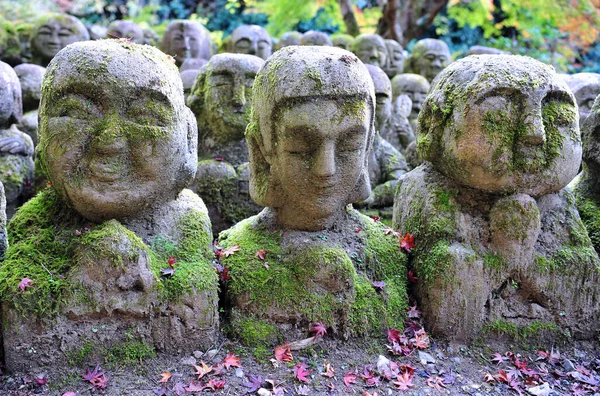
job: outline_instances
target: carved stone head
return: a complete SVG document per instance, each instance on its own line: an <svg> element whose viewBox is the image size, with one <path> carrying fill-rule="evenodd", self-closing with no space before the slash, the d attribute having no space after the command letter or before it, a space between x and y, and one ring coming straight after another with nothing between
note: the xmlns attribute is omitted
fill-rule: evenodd
<svg viewBox="0 0 600 396"><path fill-rule="evenodd" d="M90 39L89 34L83 23L76 18L70 15L49 13L39 17L36 21L31 34L30 40L32 55L35 63L43 66L47 66L51 59L62 49L68 45L73 43Z"/></svg>
<svg viewBox="0 0 600 396"><path fill-rule="evenodd" d="M264 62L260 57L250 55L225 53L213 56L205 67L198 74L187 103L196 116L202 140L209 139L215 144L233 141L243 140L245 129L250 119L253 86L256 74Z"/></svg>
<svg viewBox="0 0 600 396"><path fill-rule="evenodd" d="M401 95L406 95L412 100L412 110L408 119L416 119L421 109L430 88L430 85L426 78L418 74L406 73L395 76L391 81L393 94L394 99Z"/></svg>
<svg viewBox="0 0 600 396"><path fill-rule="evenodd" d="M388 52L385 41L382 37L376 34L361 34L355 38L355 40L352 46L352 50L364 64L371 64L383 68L387 67L388 57Z"/></svg>
<svg viewBox="0 0 600 396"><path fill-rule="evenodd" d="M295 31L289 31L291 32L287 32L283 33L277 45L277 49L280 49L287 46L296 45L300 45L300 41L302 36L302 33Z"/></svg>
<svg viewBox="0 0 600 396"><path fill-rule="evenodd" d="M397 75L402 73L404 69L405 54L403 48L397 41L389 39L385 39L388 55L388 59L387 64L384 70L390 79Z"/></svg>
<svg viewBox="0 0 600 396"><path fill-rule="evenodd" d="M23 107L23 111L25 112L38 109L41 95L41 88L42 80L45 70L45 68L41 66L32 64L22 64L15 67L14 69L19 79L21 87Z"/></svg>
<svg viewBox="0 0 600 396"><path fill-rule="evenodd" d="M348 51L351 51L351 48L354 41L354 37L350 35L346 34L337 34L331 37L332 45L336 47L341 48Z"/></svg>
<svg viewBox="0 0 600 396"><path fill-rule="evenodd" d="M375 122L375 126L376 130L381 132L386 124L389 120L392 114L392 90L391 83L385 72L379 67L372 65L365 65L367 68L373 81L376 100L375 115L376 113Z"/></svg>
<svg viewBox="0 0 600 396"><path fill-rule="evenodd" d="M109 24L106 38L117 38L128 39L132 42L138 44L145 44L145 40L144 33L141 27L135 23L131 21L125 20L116 20Z"/></svg>
<svg viewBox="0 0 600 396"><path fill-rule="evenodd" d="M446 43L437 39L423 39L416 43L412 51L406 60L404 66L404 72L418 74L424 76L430 83L451 61L451 55L448 47Z"/></svg>
<svg viewBox="0 0 600 396"><path fill-rule="evenodd" d="M260 70L255 81L253 111L246 133L250 157L250 193L255 202L261 205L273 207L280 225L294 229L314 231L330 227L344 212L345 204L366 200L370 191L367 154L374 134L374 108L375 100L372 80L363 63L353 54L335 47L296 46L284 48L273 55Z"/></svg>
<svg viewBox="0 0 600 396"><path fill-rule="evenodd" d="M571 75L561 75L575 96L579 109L580 121L584 121L586 117L590 114L592 106L596 97L600 94L600 74L594 73L578 73Z"/></svg>
<svg viewBox="0 0 600 396"><path fill-rule="evenodd" d="M264 60L270 56L272 51L272 41L270 36L266 30L260 26L256 25L243 25L234 29L229 40L230 52L242 54L255 55Z"/></svg>
<svg viewBox="0 0 600 396"><path fill-rule="evenodd" d="M300 41L300 45L307 46L332 46L331 40L327 34L322 32L316 31L311 30L304 33Z"/></svg>
<svg viewBox="0 0 600 396"><path fill-rule="evenodd" d="M173 20L167 27L162 40L163 52L174 57L178 67L187 59L192 58L210 59L211 55L212 40L207 29L198 22L187 20Z"/></svg>
<svg viewBox="0 0 600 396"><path fill-rule="evenodd" d="M161 43L160 37L159 36L155 31L148 27L144 28L143 27L144 39L144 44L160 47Z"/></svg>
<svg viewBox="0 0 600 396"><path fill-rule="evenodd" d="M600 169L600 94L595 100L591 107L589 115L584 119L581 120L581 131L583 146L583 160L587 166L593 170L596 175Z"/></svg>
<svg viewBox="0 0 600 396"><path fill-rule="evenodd" d="M522 193L539 196L560 190L574 178L580 166L582 150L575 97L551 67L527 57L507 55L473 55L451 64L437 78L419 116L417 134L418 150L423 159L432 162L436 169L460 184L491 193Z"/></svg>
<svg viewBox="0 0 600 396"><path fill-rule="evenodd" d="M19 78L13 69L7 64L0 61L0 129L8 129L12 124L16 124L20 122L23 114L22 103L22 96Z"/></svg>
<svg viewBox="0 0 600 396"><path fill-rule="evenodd" d="M164 203L175 199L194 176L197 166L197 131L194 116L184 103L182 83L177 68L170 58L154 47L126 43L116 40L100 40L79 43L70 46L59 53L48 66L42 86L42 97L39 112L40 116L38 153L43 170L61 198L83 216L93 221L134 217L141 211L158 207Z"/></svg>

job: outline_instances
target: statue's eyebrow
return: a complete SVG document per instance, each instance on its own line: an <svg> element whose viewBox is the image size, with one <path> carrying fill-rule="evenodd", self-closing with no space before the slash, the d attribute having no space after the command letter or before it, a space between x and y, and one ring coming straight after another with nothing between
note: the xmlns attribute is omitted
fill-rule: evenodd
<svg viewBox="0 0 600 396"><path fill-rule="evenodd" d="M159 90L151 87L144 86L136 88L135 92L137 97L147 96L151 99L162 103L168 106L172 106L172 101L166 94Z"/></svg>
<svg viewBox="0 0 600 396"><path fill-rule="evenodd" d="M575 103L573 99L569 93L563 90L559 89L553 89L547 93L543 99L543 102L554 101L560 101L571 105L575 105Z"/></svg>
<svg viewBox="0 0 600 396"><path fill-rule="evenodd" d="M496 86L492 88L484 91L478 95L475 104L478 104L490 97L500 96L505 98L516 96L521 97L525 95L519 89L512 87L498 87Z"/></svg>
<svg viewBox="0 0 600 396"><path fill-rule="evenodd" d="M226 76L228 77L232 75L232 72L226 69L218 69L216 70L212 70L209 77L216 76Z"/></svg>
<svg viewBox="0 0 600 396"><path fill-rule="evenodd" d="M75 82L70 82L66 84L55 87L53 96L58 99L70 95L78 95L83 96L97 102L97 97L104 98L105 94L103 89L98 87L98 85L92 84L85 81L77 81Z"/></svg>

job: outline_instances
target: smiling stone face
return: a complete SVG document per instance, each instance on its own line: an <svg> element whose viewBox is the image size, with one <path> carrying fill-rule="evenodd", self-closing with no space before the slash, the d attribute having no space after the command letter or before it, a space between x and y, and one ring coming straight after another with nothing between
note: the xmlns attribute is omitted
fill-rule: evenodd
<svg viewBox="0 0 600 396"><path fill-rule="evenodd" d="M523 193L535 196L557 191L567 185L578 172L582 151L575 99L566 85L551 68L530 58L500 55L482 55L468 57L448 67L440 76L427 99L418 120L418 149L422 156L433 163L436 168L460 184L493 193Z"/></svg>
<svg viewBox="0 0 600 396"><path fill-rule="evenodd" d="M165 53L174 57L177 65L180 66L186 59L195 58L209 59L211 55L212 40L206 28L199 23L194 21L184 20L175 20L170 22L163 36L162 42L163 50Z"/></svg>
<svg viewBox="0 0 600 396"><path fill-rule="evenodd" d="M405 55L402 47L396 40L387 39L385 41L388 53L388 59L387 64L384 70L390 79L399 74L403 72L404 68Z"/></svg>
<svg viewBox="0 0 600 396"><path fill-rule="evenodd" d="M265 29L257 25L243 25L236 28L232 33L230 39L230 52L258 56L259 58L266 59L271 55L272 49L272 44L271 37Z"/></svg>
<svg viewBox="0 0 600 396"><path fill-rule="evenodd" d="M423 76L430 82L451 62L451 55L448 47L446 43L440 40L434 39L423 39L416 43L411 53L405 61L405 72L419 74Z"/></svg>
<svg viewBox="0 0 600 396"><path fill-rule="evenodd" d="M377 66L383 69L387 66L388 58L388 51L384 39L380 36L376 34L362 34L356 37L352 45L352 51L363 63Z"/></svg>
<svg viewBox="0 0 600 396"><path fill-rule="evenodd" d="M197 157L197 134L193 114L184 104L182 84L176 67L164 54L153 48L123 43L113 39L76 44L59 53L51 63L44 77L40 110L40 159L45 172L60 196L86 218L97 221L113 218L123 218L173 199L187 184L195 172Z"/></svg>
<svg viewBox="0 0 600 396"><path fill-rule="evenodd" d="M64 14L48 14L39 18L36 22L30 37L31 49L35 62L45 67L55 55L62 49L68 45L73 43L90 39L89 34L83 23L76 18L72 16Z"/></svg>

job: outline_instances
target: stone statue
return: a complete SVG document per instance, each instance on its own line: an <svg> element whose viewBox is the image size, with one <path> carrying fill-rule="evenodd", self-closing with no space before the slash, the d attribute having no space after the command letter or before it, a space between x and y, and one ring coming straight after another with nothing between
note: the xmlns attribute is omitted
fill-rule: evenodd
<svg viewBox="0 0 600 396"><path fill-rule="evenodd" d="M154 30L149 27L146 27L142 29L144 34L144 44L151 45L157 47L161 47L161 42L160 37ZM214 51L210 52L214 54Z"/></svg>
<svg viewBox="0 0 600 396"><path fill-rule="evenodd" d="M197 22L189 20L173 20L168 24L162 40L162 46L163 52L174 57L178 67L187 59L194 58L210 59L212 52L212 39L208 31L204 26Z"/></svg>
<svg viewBox="0 0 600 396"><path fill-rule="evenodd" d="M217 294L217 276L212 266L211 226L205 206L200 198L184 188L195 175L197 163L197 133L193 113L185 106L179 73L171 58L154 48L116 40L100 40L72 44L58 53L49 65L42 86L38 156L51 185L20 209L9 232L11 244L0 271L0 296L3 302L3 327L6 366L16 371L63 362L69 350L79 350L85 344L120 347L134 341L168 353L188 353L213 343L218 332ZM32 279L31 287L20 293L17 284L24 278Z"/></svg>
<svg viewBox="0 0 600 396"><path fill-rule="evenodd" d="M229 39L229 52L243 54L255 55L264 60L270 56L272 51L272 43L271 38L267 31L262 27L257 25L242 25L233 30Z"/></svg>
<svg viewBox="0 0 600 396"><path fill-rule="evenodd" d="M306 328L310 322L321 321L328 327L328 332L339 337L365 336L399 324L406 305L404 255L399 251L397 239L384 233L382 225L352 209L348 204L364 200L369 196L368 151L374 135L375 99L372 82L366 69L356 56L338 47L285 47L272 55L260 70L255 81L252 119L246 133L250 154L250 192L253 200L267 207L259 214L242 221L220 235L219 244L224 250L238 245L239 250L233 255L220 257L231 278L225 286L232 305L231 315L232 325L245 341L246 329L261 329L260 341L276 339L278 330L289 333ZM378 294L372 284L384 280L385 288ZM265 261L259 258L260 249Z"/></svg>
<svg viewBox="0 0 600 396"><path fill-rule="evenodd" d="M406 57L403 47L396 41L391 39L386 39L385 42L387 49L388 55L387 64L384 68L384 70L390 79L399 74L403 73L404 66L404 62Z"/></svg>
<svg viewBox="0 0 600 396"><path fill-rule="evenodd" d="M417 122L417 118L430 88L430 85L426 78L418 74L405 73L395 76L391 82L394 101L399 95L406 95L411 99L412 105L411 113L408 117L413 131L416 130Z"/></svg>
<svg viewBox="0 0 600 396"><path fill-rule="evenodd" d="M598 183L600 172L600 157L598 147L600 140L600 96L598 96L595 101L587 118L581 120L581 129L583 148L583 171L571 185L577 200L577 208L595 249L597 253L600 252L600 184Z"/></svg>
<svg viewBox="0 0 600 396"><path fill-rule="evenodd" d="M354 41L354 37L350 35L346 34L336 34L331 36L331 41L333 46L341 48L348 51L351 51L351 48Z"/></svg>
<svg viewBox="0 0 600 396"><path fill-rule="evenodd" d="M435 39L422 39L417 42L413 48L411 53L404 62L404 73L411 73L423 75L430 83L434 79L436 75L446 67L451 61L451 55L447 44L441 40Z"/></svg>
<svg viewBox="0 0 600 396"><path fill-rule="evenodd" d="M296 45L300 45L300 41L302 36L302 33L295 31L289 31L291 32L287 32L283 33L276 47L278 49L280 49L287 46Z"/></svg>
<svg viewBox="0 0 600 396"><path fill-rule="evenodd" d="M331 40L327 34L322 32L316 31L311 30L304 33L300 40L300 45L307 46L332 46Z"/></svg>
<svg viewBox="0 0 600 396"><path fill-rule="evenodd" d="M369 154L369 173L372 190L369 197L364 203L369 207L383 208L392 206L396 187L399 178L409 170L402 154L382 135L383 130L393 134L391 130L392 106L392 92L390 80L381 68L371 65L366 65L373 81L376 99L375 116L375 131L373 145ZM387 217L391 218L391 213Z"/></svg>
<svg viewBox="0 0 600 396"><path fill-rule="evenodd" d="M0 61L0 181L4 186L6 202L6 211L8 218L12 217L17 207L24 203L32 194L32 186L34 165L33 160L33 154L34 148L32 140L29 136L18 129L16 125L20 123L23 115L22 96L19 79L14 70L6 63Z"/></svg>
<svg viewBox="0 0 600 396"><path fill-rule="evenodd" d="M200 58L188 58L181 64L180 71L181 72L188 70L194 70L198 71L199 70L205 65L208 63L208 60Z"/></svg>
<svg viewBox="0 0 600 396"><path fill-rule="evenodd" d="M590 114L592 105L595 99L600 93L600 74L596 73L576 73L578 74L568 75L564 74L560 75L567 84L575 96L578 105L580 122L583 122Z"/></svg>
<svg viewBox="0 0 600 396"><path fill-rule="evenodd" d="M81 41L85 41L90 39L89 33L81 21L75 17L65 14L49 13L41 16L36 20L31 34L30 41L32 56L32 63L46 67L52 58L63 48L70 44Z"/></svg>
<svg viewBox="0 0 600 396"><path fill-rule="evenodd" d="M200 160L195 182L189 187L201 196L207 205L215 233L230 227L237 222L260 211L260 207L250 200L247 180L240 179L239 167L247 168L248 150L244 134L250 118L254 77L264 62L261 58L251 55L226 53L213 56L205 68L199 72L187 102L198 120L199 138L199 154Z"/></svg>
<svg viewBox="0 0 600 396"><path fill-rule="evenodd" d="M380 36L376 34L361 34L355 38L355 40L352 46L352 52L356 54L363 63L377 66L383 69L387 67L388 57L388 52L385 40Z"/></svg>
<svg viewBox="0 0 600 396"><path fill-rule="evenodd" d="M13 23L6 20L0 16L0 60L8 64L13 67L23 62L21 52L21 48L19 35Z"/></svg>
<svg viewBox="0 0 600 396"><path fill-rule="evenodd" d="M465 342L483 332L501 328L517 328L522 335L535 329L540 337L556 337L565 332L576 338L593 337L599 318L599 261L575 206L575 201L570 191L564 188L578 172L582 151L575 98L551 67L530 58L510 55L473 55L453 63L437 77L419 115L417 150L426 162L401 179L394 204L393 226L403 233L413 233L417 247L413 250L412 259L418 280L416 293L432 333Z"/></svg>
<svg viewBox="0 0 600 396"><path fill-rule="evenodd" d="M508 55L511 53L506 51L500 50L496 48L478 45L476 45L469 48L467 55Z"/></svg>
<svg viewBox="0 0 600 396"><path fill-rule="evenodd" d="M32 59L32 55L31 51L30 40L31 33L33 29L34 23L24 23L19 24L15 27L19 38L21 51L20 55L22 63L30 63Z"/></svg>
<svg viewBox="0 0 600 396"><path fill-rule="evenodd" d="M37 144L38 118L38 110L41 94L41 86L42 80L45 70L42 66L31 64L22 64L15 67L14 69L20 81L22 96L23 111L24 113L20 123L17 128L30 136L33 142L34 148Z"/></svg>
<svg viewBox="0 0 600 396"><path fill-rule="evenodd" d="M105 37L109 39L112 38L123 39L127 39L127 40L137 44L145 44L145 40L144 33L141 27L132 21L124 20L117 20L110 23L108 27L107 32Z"/></svg>
<svg viewBox="0 0 600 396"><path fill-rule="evenodd" d="M107 38L107 37L108 27L102 25L96 24L92 24L90 25L86 25L90 38L90 40L99 40ZM116 38L114 37L110 37L110 35L108 38ZM123 36L118 36L121 37Z"/></svg>
<svg viewBox="0 0 600 396"><path fill-rule="evenodd" d="M199 70L190 69L182 71L180 68L180 76L182 81L184 97L186 104L198 74Z"/></svg>

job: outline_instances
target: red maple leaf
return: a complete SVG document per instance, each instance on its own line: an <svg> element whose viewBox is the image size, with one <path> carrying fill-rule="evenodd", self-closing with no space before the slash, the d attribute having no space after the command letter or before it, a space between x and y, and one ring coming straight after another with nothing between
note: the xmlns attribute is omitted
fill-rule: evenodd
<svg viewBox="0 0 600 396"><path fill-rule="evenodd" d="M309 333L315 333L314 339L316 340L319 337L323 337L327 333L326 328L322 322L315 322L313 326L309 329Z"/></svg>
<svg viewBox="0 0 600 396"><path fill-rule="evenodd" d="M484 375L484 378L485 382L495 382L496 380L494 376L490 373L486 371Z"/></svg>
<svg viewBox="0 0 600 396"><path fill-rule="evenodd" d="M287 342L286 344L282 345L276 347L274 353L276 360L280 361L289 362L293 361L293 358L290 350L290 346Z"/></svg>
<svg viewBox="0 0 600 396"><path fill-rule="evenodd" d="M408 281L412 283L416 283L418 281L418 277L415 276L413 270L410 270L408 273Z"/></svg>
<svg viewBox="0 0 600 396"><path fill-rule="evenodd" d="M232 255L236 252L240 250L240 246L238 245L234 245L222 251L221 256L228 257Z"/></svg>
<svg viewBox="0 0 600 396"><path fill-rule="evenodd" d="M395 341L395 342L399 342L400 338L400 336L402 333L401 331L393 328L388 330L387 335L388 341L391 343Z"/></svg>
<svg viewBox="0 0 600 396"><path fill-rule="evenodd" d="M380 217L379 216L373 215L374 216L369 216L376 222L380 221Z"/></svg>
<svg viewBox="0 0 600 396"><path fill-rule="evenodd" d="M201 389L211 389L214 393L218 389L223 389L224 385L226 384L226 380L222 380L210 379L210 381Z"/></svg>
<svg viewBox="0 0 600 396"><path fill-rule="evenodd" d="M240 358L236 357L233 353L228 353L226 357L223 362L224 367L225 365L226 370L229 370L230 367L241 367L240 363Z"/></svg>
<svg viewBox="0 0 600 396"><path fill-rule="evenodd" d="M415 338L411 340L414 346L419 349L425 349L429 347L429 339L427 334L422 330L420 330L415 333Z"/></svg>
<svg viewBox="0 0 600 396"><path fill-rule="evenodd" d="M162 379L158 381L160 382L158 383L166 383L171 379L172 375L173 374L167 371L160 374Z"/></svg>
<svg viewBox="0 0 600 396"><path fill-rule="evenodd" d="M416 305L413 305L408 311L408 317L411 318L419 318L421 312L418 310Z"/></svg>
<svg viewBox="0 0 600 396"><path fill-rule="evenodd" d="M198 381L202 378L207 374L213 370L213 366L207 366L205 362L201 360L201 366L200 366L193 364L191 365L197 370L194 374L198 376Z"/></svg>
<svg viewBox="0 0 600 396"><path fill-rule="evenodd" d="M343 380L344 383L347 387L349 390L351 384L355 384L356 382L357 377L358 377L356 372L355 371L353 372L348 372L344 375Z"/></svg>
<svg viewBox="0 0 600 396"><path fill-rule="evenodd" d="M413 382L412 384L413 375L407 372L400 374L397 377L397 381L394 381L393 384L396 385L398 390L401 390L406 391L410 389L408 388L414 386Z"/></svg>
<svg viewBox="0 0 600 396"><path fill-rule="evenodd" d="M92 370L86 367L86 374L82 376L84 380L88 381L92 384L94 388L99 389L104 389L108 380L105 375L105 371L100 371L99 365L95 365L97 366Z"/></svg>
<svg viewBox="0 0 600 396"><path fill-rule="evenodd" d="M506 358L502 355L499 353L495 353L492 359L492 362L496 362L498 365L505 362L506 360Z"/></svg>
<svg viewBox="0 0 600 396"><path fill-rule="evenodd" d="M266 250L259 250L255 253L255 257L259 258L261 260L265 260L265 255L270 251Z"/></svg>
<svg viewBox="0 0 600 396"><path fill-rule="evenodd" d="M33 286L31 285L33 281L32 279L25 277L19 282L18 287L22 292L24 292L26 288L31 287Z"/></svg>
<svg viewBox="0 0 600 396"><path fill-rule="evenodd" d="M173 266L177 261L175 257L173 256L172 256L168 258L168 264L172 269L173 267Z"/></svg>
<svg viewBox="0 0 600 396"><path fill-rule="evenodd" d="M414 235L407 233L405 236L400 239L400 246L402 250L403 248L406 252L410 253L412 249L416 246L414 242L415 240Z"/></svg>
<svg viewBox="0 0 600 396"><path fill-rule="evenodd" d="M511 382L512 378L510 374L501 369L499 369L498 374L497 374L493 377L499 382L503 382L507 384L510 382Z"/></svg>
<svg viewBox="0 0 600 396"><path fill-rule="evenodd" d="M310 381L307 376L313 371L311 370L307 370L307 367L305 362L300 362L302 363L297 363L293 368L294 375L297 380L302 382L309 383Z"/></svg>
<svg viewBox="0 0 600 396"><path fill-rule="evenodd" d="M357 227L355 228L355 232L357 232L357 233L361 231L361 228Z"/></svg>
<svg viewBox="0 0 600 396"><path fill-rule="evenodd" d="M379 386L381 378L377 375L367 366L365 366L363 372L361 376L366 383L367 388L368 387L375 387Z"/></svg>
<svg viewBox="0 0 600 396"><path fill-rule="evenodd" d="M526 359L523 359L523 361L519 361L519 360L515 355L514 359L514 363L517 368L521 370L527 368L527 363Z"/></svg>
<svg viewBox="0 0 600 396"><path fill-rule="evenodd" d="M429 386L435 389L441 393L443 392L442 388L446 388L446 386L444 383L442 378L438 376L433 376L428 378L426 382L428 386Z"/></svg>
<svg viewBox="0 0 600 396"><path fill-rule="evenodd" d="M189 386L185 388L185 391L188 392L202 392L202 391L204 388L201 383L200 380L196 385L192 379Z"/></svg>

